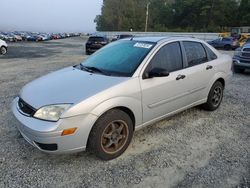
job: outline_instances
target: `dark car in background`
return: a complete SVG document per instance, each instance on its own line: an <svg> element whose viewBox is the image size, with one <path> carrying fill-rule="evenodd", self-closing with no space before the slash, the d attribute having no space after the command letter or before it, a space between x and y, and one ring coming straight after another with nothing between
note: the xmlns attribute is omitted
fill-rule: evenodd
<svg viewBox="0 0 250 188"><path fill-rule="evenodd" d="M236 50L233 58L234 70L237 73L242 73L246 70L244 69L250 69L250 43L246 43L246 44L241 47L242 48L237 48Z"/></svg>
<svg viewBox="0 0 250 188"><path fill-rule="evenodd" d="M130 38L135 37L133 35L129 34L119 34L121 35L117 35L114 39L113 37L112 42L118 40L128 38Z"/></svg>
<svg viewBox="0 0 250 188"><path fill-rule="evenodd" d="M87 43L86 44L86 54L89 55L95 52L101 48L109 43L109 41L107 37L105 36L90 36L88 39Z"/></svg>
<svg viewBox="0 0 250 188"><path fill-rule="evenodd" d="M236 39L232 37L227 37L229 38L219 38L212 41L208 41L208 45L209 44L214 47L217 48L227 50L234 50L238 48L239 47L240 47L239 41Z"/></svg>

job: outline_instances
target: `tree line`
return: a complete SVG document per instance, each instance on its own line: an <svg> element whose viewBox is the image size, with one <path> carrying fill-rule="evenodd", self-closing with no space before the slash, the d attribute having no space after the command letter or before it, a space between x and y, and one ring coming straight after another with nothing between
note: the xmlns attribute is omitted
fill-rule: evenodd
<svg viewBox="0 0 250 188"><path fill-rule="evenodd" d="M202 32L221 32L227 30L231 27L246 26L250 26L250 0L103 0L101 15L97 15L95 19L96 25L96 29L99 31L127 31L131 30L136 31L144 31L145 29L147 6L148 4L148 31L179 31Z"/></svg>

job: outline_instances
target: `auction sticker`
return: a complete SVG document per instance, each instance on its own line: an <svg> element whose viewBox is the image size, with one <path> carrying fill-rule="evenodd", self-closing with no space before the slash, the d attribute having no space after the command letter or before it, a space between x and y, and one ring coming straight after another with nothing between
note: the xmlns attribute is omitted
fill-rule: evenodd
<svg viewBox="0 0 250 188"><path fill-rule="evenodd" d="M137 42L134 46L135 47L141 48L145 48L148 49L152 47L152 44L142 43Z"/></svg>

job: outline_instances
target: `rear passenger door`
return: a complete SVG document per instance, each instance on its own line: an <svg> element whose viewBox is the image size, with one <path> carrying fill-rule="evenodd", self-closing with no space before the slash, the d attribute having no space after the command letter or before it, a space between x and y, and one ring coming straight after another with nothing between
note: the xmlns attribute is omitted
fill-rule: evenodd
<svg viewBox="0 0 250 188"><path fill-rule="evenodd" d="M190 87L189 88L190 98L189 98L191 103L194 103L205 99L207 96L206 90L209 85L209 83L215 72L215 65L216 61L213 60L217 58L215 54L207 47L203 44L198 42L192 41L183 41L183 44L186 57L186 67L187 73L186 77L188 81Z"/></svg>

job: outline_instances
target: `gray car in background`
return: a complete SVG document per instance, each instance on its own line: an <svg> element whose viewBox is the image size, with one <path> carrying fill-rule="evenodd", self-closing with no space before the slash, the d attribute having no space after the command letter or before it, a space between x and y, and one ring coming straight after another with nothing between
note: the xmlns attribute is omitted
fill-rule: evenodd
<svg viewBox="0 0 250 188"><path fill-rule="evenodd" d="M241 47L236 49L233 59L234 65L234 71L237 73L242 73L246 70L244 69L250 69L250 43L246 43Z"/></svg>
<svg viewBox="0 0 250 188"><path fill-rule="evenodd" d="M109 160L120 156L130 144L134 131L149 125L155 122L194 106L200 105L207 110L216 110L221 104L224 88L232 74L232 58L227 55L223 55L205 42L194 38L176 37L135 37L135 38L116 41L104 47L78 65L54 72L35 80L23 87L18 96L12 103L12 110L15 116L20 122L18 128L23 136L28 142L42 151L50 153L71 153L87 149L103 160Z"/></svg>

